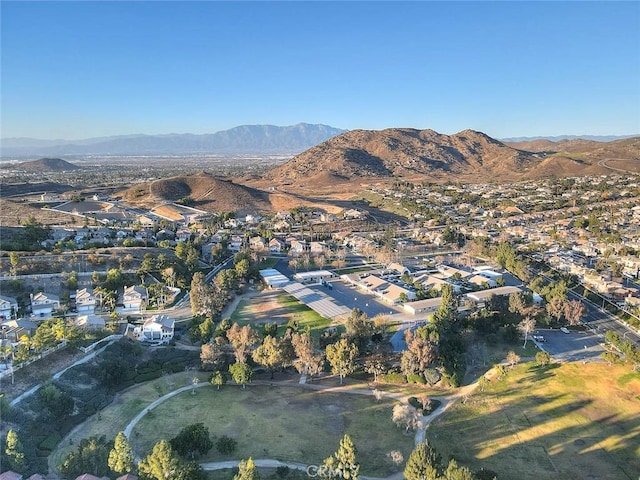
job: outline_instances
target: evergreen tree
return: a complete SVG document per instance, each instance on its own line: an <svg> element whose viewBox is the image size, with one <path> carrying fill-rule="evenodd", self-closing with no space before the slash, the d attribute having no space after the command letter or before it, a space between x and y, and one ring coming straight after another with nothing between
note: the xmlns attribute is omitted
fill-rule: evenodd
<svg viewBox="0 0 640 480"><path fill-rule="evenodd" d="M248 364L244 363L235 363L229 367L229 371L235 383L240 384L245 388L247 383L251 380L253 373L252 369Z"/></svg>
<svg viewBox="0 0 640 480"><path fill-rule="evenodd" d="M8 431L6 439L6 447L5 451L8 462L12 470L19 472L25 467L25 456L21 442L16 431L12 429Z"/></svg>
<svg viewBox="0 0 640 480"><path fill-rule="evenodd" d="M180 466L179 460L168 441L162 440L155 444L150 454L139 462L138 467L139 472L148 478L158 480L165 480L176 476Z"/></svg>
<svg viewBox="0 0 640 480"><path fill-rule="evenodd" d="M332 457L325 459L324 464L330 477L335 478L341 478L351 480L357 480L359 475L360 465L356 459L357 450L350 436L346 433L341 441L338 449Z"/></svg>
<svg viewBox="0 0 640 480"><path fill-rule="evenodd" d="M327 345L326 350L326 356L332 368L332 372L339 375L340 379L340 384L342 384L344 376L350 374L355 368L354 362L359 350L356 345L351 343L346 339L342 339L334 344Z"/></svg>
<svg viewBox="0 0 640 480"><path fill-rule="evenodd" d="M405 467L404 474L406 480L437 480L441 457L429 443L425 440L417 445L412 452L408 459Z"/></svg>
<svg viewBox="0 0 640 480"><path fill-rule="evenodd" d="M268 368L272 379L273 379L275 369L283 364L283 358L280 346L280 342L274 336L266 336L263 341L262 345L258 346L253 352L252 357L255 362Z"/></svg>
<svg viewBox="0 0 640 480"><path fill-rule="evenodd" d="M108 465L114 472L121 474L129 473L134 471L134 460L135 458L133 454L132 449L124 432L120 431L115 438L113 449L109 452Z"/></svg>
<svg viewBox="0 0 640 480"><path fill-rule="evenodd" d="M233 480L259 480L259 474L255 465L251 457L247 461L241 460L238 466L239 471L233 478Z"/></svg>

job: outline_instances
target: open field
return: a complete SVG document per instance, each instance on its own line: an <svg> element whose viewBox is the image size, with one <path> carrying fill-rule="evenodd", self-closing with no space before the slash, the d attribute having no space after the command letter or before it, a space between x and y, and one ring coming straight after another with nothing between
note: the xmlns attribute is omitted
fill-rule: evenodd
<svg viewBox="0 0 640 480"><path fill-rule="evenodd" d="M554 364L542 370L530 362L510 370L506 378L494 382L483 392L479 391L465 403L458 403L445 415L434 421L426 434L445 459L452 455L461 463L475 470L483 467L491 469L498 473L500 479L636 479L640 468L640 374L629 372L628 367L611 367L597 363L578 363Z"/></svg>
<svg viewBox="0 0 640 480"><path fill-rule="evenodd" d="M258 328L263 324L276 322L279 326L278 336L283 333L286 325L289 321L297 321L301 332L308 328L313 336L317 337L331 324L331 320L324 318L290 295L275 291L266 290L257 295L241 301L231 317L231 322L243 326L249 324Z"/></svg>
<svg viewBox="0 0 640 480"><path fill-rule="evenodd" d="M223 456L214 449L202 461L218 461L254 457L317 464L335 452L343 435L349 433L357 446L363 475L388 476L392 463L386 455L390 450L400 450L406 459L413 448L413 435L406 435L392 423L391 416L394 400L384 399L378 402L371 396L329 393L305 390L294 387L274 387L265 385L246 388L227 386L218 391L212 387L198 389L195 394L185 392L163 403L143 418L133 431L131 442L137 454L144 454L160 439L169 439L176 435L182 427L191 423L204 422L214 437L227 435L238 440L238 449L230 456Z"/></svg>

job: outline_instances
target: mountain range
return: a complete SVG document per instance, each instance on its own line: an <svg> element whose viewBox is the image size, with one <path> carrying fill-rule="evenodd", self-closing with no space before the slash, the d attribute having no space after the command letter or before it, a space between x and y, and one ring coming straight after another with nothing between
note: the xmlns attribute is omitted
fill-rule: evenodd
<svg viewBox="0 0 640 480"><path fill-rule="evenodd" d="M210 134L127 135L121 136L92 138L72 141L62 140L45 140L26 138L3 138L0 148L0 156L5 157L19 157L39 155L60 157L74 155L165 155L188 154L252 154L261 153L296 154L345 131L328 125L299 123L291 126L257 125L244 125Z"/></svg>

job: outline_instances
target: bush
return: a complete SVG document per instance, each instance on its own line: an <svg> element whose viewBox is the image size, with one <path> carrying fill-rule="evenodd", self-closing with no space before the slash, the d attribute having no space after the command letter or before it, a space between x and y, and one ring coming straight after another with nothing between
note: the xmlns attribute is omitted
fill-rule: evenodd
<svg viewBox="0 0 640 480"><path fill-rule="evenodd" d="M398 372L389 372L389 373L377 376L380 383L398 384L402 384L407 383L407 380L403 374Z"/></svg>
<svg viewBox="0 0 640 480"><path fill-rule="evenodd" d="M407 376L407 381L408 383L424 385L426 383L425 380L422 375L418 373L414 373Z"/></svg>
<svg viewBox="0 0 640 480"><path fill-rule="evenodd" d="M57 447L58 443L62 440L62 436L56 432L48 436L42 441L38 445L38 449L51 452Z"/></svg>
<svg viewBox="0 0 640 480"><path fill-rule="evenodd" d="M234 452L237 446L237 442L236 440L225 435L222 435L216 442L216 448L218 452L224 455L230 454Z"/></svg>

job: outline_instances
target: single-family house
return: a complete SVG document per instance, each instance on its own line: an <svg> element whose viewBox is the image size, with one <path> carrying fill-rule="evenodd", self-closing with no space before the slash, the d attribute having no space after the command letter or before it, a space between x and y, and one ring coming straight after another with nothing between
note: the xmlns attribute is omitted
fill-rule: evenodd
<svg viewBox="0 0 640 480"><path fill-rule="evenodd" d="M8 296L0 295L0 320L5 320L15 318L18 310L18 304L16 299Z"/></svg>
<svg viewBox="0 0 640 480"><path fill-rule="evenodd" d="M119 303L122 305L122 313L132 312L134 313L141 312L146 307L148 300L148 293L145 287L136 285L136 286L125 287L124 291Z"/></svg>
<svg viewBox="0 0 640 480"><path fill-rule="evenodd" d="M279 253L283 250L284 250L285 246L284 242L276 238L272 238L269 242L269 251L273 253Z"/></svg>
<svg viewBox="0 0 640 480"><path fill-rule="evenodd" d="M310 253L313 254L320 255L325 253L328 251L328 247L326 243L324 242L310 242Z"/></svg>
<svg viewBox="0 0 640 480"><path fill-rule="evenodd" d="M95 310L96 304L96 298L91 289L84 288L76 291L76 305L77 313L81 315L93 314Z"/></svg>
<svg viewBox="0 0 640 480"><path fill-rule="evenodd" d="M294 239L291 242L290 253L295 254L301 254L307 251L307 245L306 241L302 240Z"/></svg>
<svg viewBox="0 0 640 480"><path fill-rule="evenodd" d="M2 337L14 343L18 342L20 338L24 335L31 338L35 333L38 325L34 322L26 319L15 319L5 321L0 324L0 327L2 331Z"/></svg>
<svg viewBox="0 0 640 480"><path fill-rule="evenodd" d="M137 476L130 473L128 473L124 475L117 478L116 480L138 480L138 478Z"/></svg>
<svg viewBox="0 0 640 480"><path fill-rule="evenodd" d="M175 324L175 320L164 314L155 315L144 322L141 331L140 340L150 342L162 344L163 343L168 343L173 339Z"/></svg>
<svg viewBox="0 0 640 480"><path fill-rule="evenodd" d="M56 310L60 308L60 302L59 297L50 293L42 292L30 295L32 315L41 318L47 318L51 317L53 310Z"/></svg>
<svg viewBox="0 0 640 480"><path fill-rule="evenodd" d="M229 239L228 245L228 249L233 252L237 252L241 249L244 242L244 238L242 236L238 235L232 235Z"/></svg>
<svg viewBox="0 0 640 480"><path fill-rule="evenodd" d="M251 237L249 240L249 246L251 250L258 251L262 251L267 249L268 245L267 240L260 236L254 236L256 237Z"/></svg>

